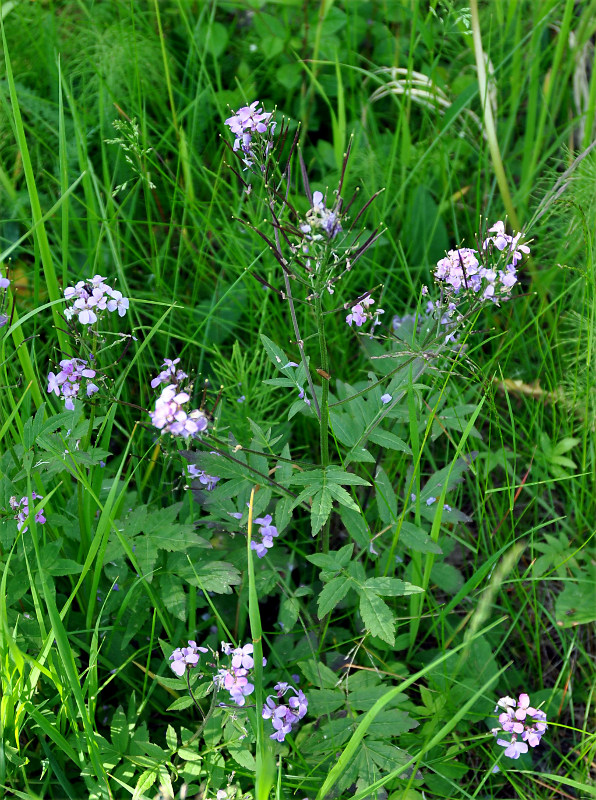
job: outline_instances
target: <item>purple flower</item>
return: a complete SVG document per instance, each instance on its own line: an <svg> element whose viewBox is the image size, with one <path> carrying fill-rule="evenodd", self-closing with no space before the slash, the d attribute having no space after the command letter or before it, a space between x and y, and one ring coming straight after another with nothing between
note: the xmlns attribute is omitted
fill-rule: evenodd
<svg viewBox="0 0 596 800"><path fill-rule="evenodd" d="M247 677L248 671L242 668L237 668L232 667L227 669L220 669L214 679L220 688L226 689L230 694L232 700L237 706L245 706L245 698L254 692L254 685L250 683Z"/></svg>
<svg viewBox="0 0 596 800"><path fill-rule="evenodd" d="M198 664L200 652L204 653L209 652L207 648L198 646L194 640L188 640L188 647L178 648L173 652L169 658L172 662L171 667L175 674L181 677L185 674L187 668L195 667Z"/></svg>
<svg viewBox="0 0 596 800"><path fill-rule="evenodd" d="M502 730L511 734L510 740L498 739L497 744L507 747L504 754L508 757L517 759L521 753L528 753L528 745L533 748L540 744L541 738L547 729L546 715L543 711L530 707L530 699L528 694L522 692L519 696L517 703L513 698L506 696L498 700L495 711L503 708L503 712L499 715L498 720ZM498 736L499 728L494 728L493 733ZM521 734L521 741L517 740Z"/></svg>
<svg viewBox="0 0 596 800"><path fill-rule="evenodd" d="M10 284L10 280L8 278L0 276L0 289L4 289L8 288Z"/></svg>
<svg viewBox="0 0 596 800"><path fill-rule="evenodd" d="M220 477L208 475L204 470L200 470L194 465L188 465L186 469L188 477L194 480L198 480L205 488L208 491L213 490L220 479Z"/></svg>
<svg viewBox="0 0 596 800"><path fill-rule="evenodd" d="M519 758L519 755L528 752L528 745L524 742L517 741L514 733L511 742L501 739L497 739L497 744L506 748L504 755L510 758L515 759Z"/></svg>
<svg viewBox="0 0 596 800"><path fill-rule="evenodd" d="M380 399L382 404L387 404L391 402L392 401L392 397L390 394L386 393L382 395Z"/></svg>
<svg viewBox="0 0 596 800"><path fill-rule="evenodd" d="M77 316L79 322L85 326L94 324L105 310L110 312L117 311L120 317L124 316L129 306L129 300L122 296L121 292L104 283L105 277L96 275L88 281L79 281L75 286L65 287L64 296L68 302L72 302L72 306L65 308L64 315L68 321Z"/></svg>
<svg viewBox="0 0 596 800"><path fill-rule="evenodd" d="M19 500L13 496L9 500L9 504L12 509L17 512L14 517L18 524L17 526L19 533L26 533L29 527L25 527L25 521L29 515L29 499L26 495ZM35 521L40 524L44 524L46 520L42 509L35 514ZM33 490L31 496L33 500L40 500L44 497L39 495Z"/></svg>
<svg viewBox="0 0 596 800"><path fill-rule="evenodd" d="M272 518L269 514L262 518L258 518L254 520L255 524L260 525L259 532L261 538L261 542L255 539L251 540L251 549L254 550L259 558L263 558L266 554L268 549L273 548L273 539L278 536L278 532L276 526L272 525Z"/></svg>
<svg viewBox="0 0 596 800"><path fill-rule="evenodd" d="M206 429L208 424L205 414L199 408L187 412L183 407L190 401L190 396L184 391L180 392L177 385L171 384L165 387L156 402L154 412L149 412L153 425L163 433L169 433L175 436L179 435L185 438L196 437Z"/></svg>
<svg viewBox="0 0 596 800"><path fill-rule="evenodd" d="M60 371L56 374L49 372L47 392L62 396L65 400L65 407L70 410L74 410L74 399L78 398L83 381L85 382L85 390L88 397L99 391L99 387L88 379L96 378L96 371L87 367L87 361L77 358L65 359L60 361Z"/></svg>
<svg viewBox="0 0 596 800"><path fill-rule="evenodd" d="M236 138L233 145L233 150L240 153L246 168L253 166L254 159L259 157L255 153L254 146L269 129L271 136L274 132L275 124L272 120L273 116L272 112L265 112L262 108L258 108L259 101L255 101L248 106L242 107L232 116L224 121ZM271 142L267 140L261 155L266 156L271 148ZM254 141L255 134L259 134Z"/></svg>
<svg viewBox="0 0 596 800"><path fill-rule="evenodd" d="M368 317L361 304L357 304L352 307L350 314L346 315L346 320L347 324L351 327L353 322L357 327L361 327L366 321Z"/></svg>
<svg viewBox="0 0 596 800"><path fill-rule="evenodd" d="M280 742L285 741L285 736L292 731L292 726L306 715L308 708L308 701L302 690L293 687L284 681L275 685L276 696L271 695L267 697L262 710L262 718L271 720L274 730L270 737ZM285 696L288 691L295 693L286 704L278 702Z"/></svg>

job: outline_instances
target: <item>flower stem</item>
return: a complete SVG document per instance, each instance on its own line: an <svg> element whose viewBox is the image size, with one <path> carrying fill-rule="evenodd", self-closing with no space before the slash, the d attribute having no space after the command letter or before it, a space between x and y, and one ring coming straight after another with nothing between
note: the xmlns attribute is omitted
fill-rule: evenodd
<svg viewBox="0 0 596 800"><path fill-rule="evenodd" d="M329 363L326 338L324 317L322 309L322 287L317 293L315 301L316 323L318 328L321 370L325 374L322 378L322 391L320 409L320 446L321 464L323 471L327 468L329 461L329 381L328 377L329 369ZM322 534L322 552L329 553L329 538L330 516L324 524Z"/></svg>

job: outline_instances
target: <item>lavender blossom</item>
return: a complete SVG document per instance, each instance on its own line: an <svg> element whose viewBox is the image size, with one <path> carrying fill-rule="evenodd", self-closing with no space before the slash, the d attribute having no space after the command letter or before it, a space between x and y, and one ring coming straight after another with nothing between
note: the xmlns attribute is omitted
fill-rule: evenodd
<svg viewBox="0 0 596 800"><path fill-rule="evenodd" d="M193 480L197 480L204 486L207 491L210 491L214 489L216 484L220 481L220 477L208 475L204 470L199 470L196 465L188 465L186 468L186 477L190 478Z"/></svg>
<svg viewBox="0 0 596 800"><path fill-rule="evenodd" d="M340 211L338 205L333 209L326 208L324 197L321 191L315 191L312 196L313 205L306 215L306 221L300 225L300 230L304 235L305 241L315 241L323 239L323 235L316 231L323 231L327 239L332 240L342 230L340 222Z"/></svg>
<svg viewBox="0 0 596 800"><path fill-rule="evenodd" d="M261 542L257 541L253 538L251 541L251 549L254 550L259 558L263 558L266 554L268 549L273 548L273 539L278 536L277 528L271 524L272 520L272 516L268 514L263 518L258 518L254 520L254 523L260 525L259 532L261 536Z"/></svg>
<svg viewBox="0 0 596 800"><path fill-rule="evenodd" d="M14 518L18 524L17 526L19 533L24 533L28 531L28 527L24 527L25 521L29 515L29 499L26 495L19 500L16 497L12 496L9 500L10 507L17 512ZM35 514L35 521L40 524L44 524L46 520L42 509ZM32 491L31 496L33 500L39 500L43 499L43 496L39 495L34 491Z"/></svg>
<svg viewBox="0 0 596 800"><path fill-rule="evenodd" d="M375 312L367 310L375 303L373 297L369 295L351 307L351 311L346 317L346 323L351 327L353 323L356 327L360 327L370 320L372 321L371 332L377 326L381 324L379 318L384 312L383 308L378 308Z"/></svg>
<svg viewBox="0 0 596 800"><path fill-rule="evenodd" d="M262 107L258 109L259 101L255 101L248 106L242 107L232 116L224 121L236 138L233 145L233 150L240 153L246 168L252 167L259 156L255 151L255 143L268 132L273 135L276 123L272 121L273 116L272 112L265 112ZM265 144L264 155L268 154L271 144L268 139Z"/></svg>
<svg viewBox="0 0 596 800"><path fill-rule="evenodd" d="M262 709L262 718L271 719L274 731L269 737L280 742L285 741L285 736L292 732L292 727L306 715L308 708L308 701L302 690L295 688L286 682L280 682L274 686L277 696L269 695ZM288 691L294 692L287 703L279 703Z"/></svg>
<svg viewBox="0 0 596 800"><path fill-rule="evenodd" d="M68 321L76 317L81 324L86 326L94 324L105 311L112 312L117 311L120 317L125 315L129 307L129 300L122 296L121 292L104 283L105 277L96 275L88 281L79 281L75 286L71 286L64 289L64 296L67 301L71 302L72 306L65 308L64 315Z"/></svg>
<svg viewBox="0 0 596 800"><path fill-rule="evenodd" d="M65 409L74 410L74 401L79 395L80 390L84 385L87 398L99 391L99 387L90 380L96 377L96 370L87 367L88 362L78 358L60 360L60 371L56 374L49 372L47 392L63 397L65 401Z"/></svg>
<svg viewBox="0 0 596 800"><path fill-rule="evenodd" d="M506 747L505 756L516 759L522 754L528 752L528 746L534 748L540 744L541 738L547 729L546 714L542 711L530 706L529 694L521 693L517 702L513 698L506 696L499 699L494 711L503 710L498 719L501 728L496 727L492 729L493 735L498 736L501 730L510 734L510 739L497 738L497 744Z"/></svg>
<svg viewBox="0 0 596 800"><path fill-rule="evenodd" d="M199 659L199 653L204 653L208 652L208 648L198 646L194 640L188 640L188 647L178 648L170 655L169 660L173 662L170 666L174 673L180 677L184 675L187 669L197 666Z"/></svg>

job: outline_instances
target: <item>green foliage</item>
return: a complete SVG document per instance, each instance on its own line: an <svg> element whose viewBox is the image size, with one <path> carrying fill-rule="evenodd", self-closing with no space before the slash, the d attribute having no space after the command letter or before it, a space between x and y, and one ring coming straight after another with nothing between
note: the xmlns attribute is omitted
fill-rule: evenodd
<svg viewBox="0 0 596 800"><path fill-rule="evenodd" d="M197 3L180 0L126 3L4 2L0 11L4 46L0 74L0 275L12 283L0 292L0 783L8 797L220 798L382 797L399 800L506 796L542 800L546 783L578 798L593 794L588 770L595 739L588 726L595 677L589 627L593 622L595 482L594 237L596 214L594 135L596 76L591 68L594 8L566 0L480 3L480 30L469 7L455 2ZM359 220L364 240L379 227L379 235L357 263L323 293L293 265L286 274L256 230L285 246L309 208L296 156L283 185L281 169L272 176L280 224L263 223L271 208L266 192L225 147L223 121L238 107L258 99L290 124L284 156L296 131L310 184L331 205L349 146L341 196L354 199L344 231L375 192L385 189ZM521 272L522 289L511 303L486 307L464 320L456 348L424 310L434 264L451 247L474 246L479 221L501 219L510 207L530 238L533 258ZM148 415L157 394L149 385L165 358L178 358L193 384L192 401L209 413L209 436L190 444L158 434ZM496 698L524 691L549 714L548 745L509 761L491 736ZM107 275L130 300L129 313L83 335L64 320L63 288L96 274ZM213 683L221 640L262 648L268 665L254 669L255 691L240 710ZM46 389L48 372L74 355L96 362L100 392L68 409ZM309 699L308 713L280 745L259 709L277 681L300 685ZM374 338L345 324L350 307L369 290L385 313ZM169 655L190 638L211 648L187 680L173 677ZM279 535L263 559L246 547L250 504L252 521L270 515ZM189 465L220 479L212 491L188 473ZM485 100L477 79L478 34L487 76ZM21 526L10 500L28 499L30 514ZM328 438L324 436L316 407L328 410ZM247 192L226 164L252 185Z"/></svg>

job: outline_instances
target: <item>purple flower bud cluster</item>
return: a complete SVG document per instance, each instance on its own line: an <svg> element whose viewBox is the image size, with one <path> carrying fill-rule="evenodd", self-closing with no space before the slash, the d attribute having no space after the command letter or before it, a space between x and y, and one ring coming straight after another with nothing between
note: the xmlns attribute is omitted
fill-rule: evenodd
<svg viewBox="0 0 596 800"><path fill-rule="evenodd" d="M72 302L72 306L65 309L64 315L68 321L77 316L79 322L84 325L93 325L105 311L111 312L118 311L119 316L125 316L129 306L129 300L122 296L121 292L104 283L105 277L96 275L88 281L80 281L74 286L64 288L64 295L67 301Z"/></svg>
<svg viewBox="0 0 596 800"><path fill-rule="evenodd" d="M193 480L197 480L204 486L207 491L210 491L214 489L216 484L220 481L220 477L208 475L204 470L199 470L196 465L188 465L186 468L186 477L187 477Z"/></svg>
<svg viewBox="0 0 596 800"><path fill-rule="evenodd" d="M262 107L258 109L259 101L255 101L248 106L242 107L232 116L225 120L225 123L236 137L233 147L234 152L240 151L243 162L248 169L253 166L255 158L253 137L257 134L262 135L269 131L272 136L277 125L272 120L273 112L265 112ZM271 148L271 142L267 141L265 147L265 157Z"/></svg>
<svg viewBox="0 0 596 800"><path fill-rule="evenodd" d="M546 714L542 711L530 706L530 699L528 694L523 693L519 695L517 703L513 698L506 696L499 699L494 711L503 710L498 719L501 727L492 729L493 735L498 736L503 731L511 735L509 739L497 738L497 744L506 748L504 755L515 760L521 754L528 753L528 745L533 748L538 746L544 733L547 729Z"/></svg>
<svg viewBox="0 0 596 800"><path fill-rule="evenodd" d="M322 239L324 235L316 232L322 230L326 237L331 240L342 230L340 222L340 216L338 208L332 209L326 208L325 201L322 192L316 190L312 196L313 205L306 215L306 222L300 225L300 229L307 241L317 241Z"/></svg>
<svg viewBox="0 0 596 800"><path fill-rule="evenodd" d="M0 275L0 290L2 290L0 297L0 328L4 327L8 322L9 317L4 311L4 303L6 294L5 290L9 287L10 283L9 279Z"/></svg>
<svg viewBox="0 0 596 800"><path fill-rule="evenodd" d="M169 660L173 662L169 665L177 676L182 677L188 668L196 667L199 661L199 653L204 653L208 652L208 648L198 646L194 640L188 640L188 647L178 648L170 655Z"/></svg>
<svg viewBox="0 0 596 800"><path fill-rule="evenodd" d="M259 558L263 558L267 554L267 550L273 547L273 539L278 536L278 532L277 527L271 524L272 520L272 516L268 514L264 517L255 519L254 523L261 526L258 531L261 537L261 542L257 541L253 538L250 544L252 550L254 550Z"/></svg>
<svg viewBox="0 0 596 800"><path fill-rule="evenodd" d="M254 666L253 654L254 650L253 645L249 643L241 647L233 648L230 643L221 642L221 652L232 657L230 667L219 669L217 674L214 678L218 688L222 688L229 692L232 700L237 706L244 706L246 697L254 692L254 684L250 682L250 671ZM263 657L263 667L267 662Z"/></svg>
<svg viewBox="0 0 596 800"><path fill-rule="evenodd" d="M292 726L304 717L308 709L308 701L302 690L295 688L286 682L279 682L274 687L278 695L268 696L262 710L262 718L271 719L274 731L269 737L283 743L286 735L292 732ZM289 691L294 692L286 704L280 702Z"/></svg>
<svg viewBox="0 0 596 800"><path fill-rule="evenodd" d="M346 317L346 323L351 327L353 323L357 327L362 327L368 320L372 320L371 333L373 332L375 327L381 324L379 317L384 313L383 309L379 308L374 311L369 311L370 306L376 301L369 295L350 308L350 312Z"/></svg>
<svg viewBox="0 0 596 800"><path fill-rule="evenodd" d="M88 362L79 358L60 360L60 370L57 375L49 371L47 392L63 397L65 401L65 409L74 410L74 400L78 397L83 381L85 381L85 392L88 398L99 391L99 387L90 380L96 377L96 371L88 367Z"/></svg>
<svg viewBox="0 0 596 800"><path fill-rule="evenodd" d="M17 512L14 518L15 518L18 524L18 529L19 533L26 533L29 527L24 527L25 521L29 515L28 497L24 496L19 500L13 495L9 500L10 507ZM35 514L35 521L40 524L44 524L46 520L42 510ZM34 491L32 491L32 500L39 500L43 499L43 496L39 495Z"/></svg>
<svg viewBox="0 0 596 800"><path fill-rule="evenodd" d="M464 294L477 296L484 300L490 300L495 303L508 299L517 280L517 265L531 250L526 244L519 244L522 234L518 233L513 236L505 234L503 221L498 221L487 232L495 234L485 239L482 246L483 253L494 257L494 249L499 252L497 263L485 266L479 252L471 248L461 248L449 251L446 257L438 261L434 274L435 280L443 286L446 293L451 295ZM504 263L504 269L499 269L499 263Z"/></svg>
<svg viewBox="0 0 596 800"><path fill-rule="evenodd" d="M154 411L149 412L153 425L163 433L168 433L186 438L197 437L208 427L208 421L206 415L199 409L187 410L187 405L190 401L190 395L191 387L187 387L188 391L181 387L179 383L188 376L181 370L176 370L175 365L179 362L179 358L173 361L167 360L163 362L166 369L150 382L153 388L168 380L156 402Z"/></svg>

